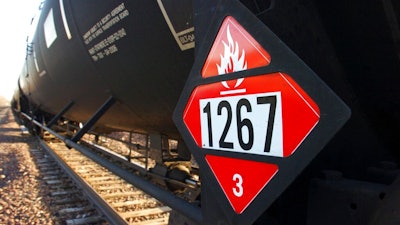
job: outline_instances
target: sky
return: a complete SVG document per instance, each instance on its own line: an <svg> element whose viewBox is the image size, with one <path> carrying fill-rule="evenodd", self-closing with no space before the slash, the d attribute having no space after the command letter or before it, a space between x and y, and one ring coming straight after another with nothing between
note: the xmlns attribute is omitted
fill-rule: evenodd
<svg viewBox="0 0 400 225"><path fill-rule="evenodd" d="M5 0L7 1L2 1L0 9L0 52L0 95L10 100L14 91L17 86L17 82L20 71L21 72L25 57L26 49L26 38L29 31L31 19L35 15L42 0Z"/></svg>

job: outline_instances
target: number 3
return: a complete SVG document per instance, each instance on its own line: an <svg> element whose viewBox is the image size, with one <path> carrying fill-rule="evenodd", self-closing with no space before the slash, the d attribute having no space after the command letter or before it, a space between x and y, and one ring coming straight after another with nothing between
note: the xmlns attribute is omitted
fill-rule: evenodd
<svg viewBox="0 0 400 225"><path fill-rule="evenodd" d="M239 174L234 174L233 177L233 181L237 182L236 183L236 187L232 188L233 192L235 196L240 197L243 195L243 188L242 183L243 185L243 179L241 175Z"/></svg>

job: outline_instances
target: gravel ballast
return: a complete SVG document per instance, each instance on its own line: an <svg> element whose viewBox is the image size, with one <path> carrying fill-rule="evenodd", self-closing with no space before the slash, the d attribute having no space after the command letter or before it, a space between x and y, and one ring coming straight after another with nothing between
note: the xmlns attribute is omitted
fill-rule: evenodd
<svg viewBox="0 0 400 225"><path fill-rule="evenodd" d="M0 225L7 224L58 224L57 218L52 215L50 208L50 195L45 183L30 153L30 149L38 149L36 139L30 135L22 134L20 127L15 121L10 108L5 100L0 98Z"/></svg>

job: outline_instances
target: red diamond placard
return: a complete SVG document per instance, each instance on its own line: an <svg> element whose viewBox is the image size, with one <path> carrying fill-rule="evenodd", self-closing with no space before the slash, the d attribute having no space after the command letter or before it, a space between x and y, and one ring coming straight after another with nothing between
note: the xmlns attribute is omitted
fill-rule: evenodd
<svg viewBox="0 0 400 225"><path fill-rule="evenodd" d="M271 60L270 54L232 17L228 15L224 20L208 56L202 69L201 75L205 78L208 77L240 71L269 65ZM241 84L241 79L238 80L230 81L223 83L225 87L230 88L236 87Z"/></svg>
<svg viewBox="0 0 400 225"><path fill-rule="evenodd" d="M205 158L231 205L234 210L237 214L241 214L262 190L274 176L278 171L278 166L274 164L232 158L210 155L206 155Z"/></svg>

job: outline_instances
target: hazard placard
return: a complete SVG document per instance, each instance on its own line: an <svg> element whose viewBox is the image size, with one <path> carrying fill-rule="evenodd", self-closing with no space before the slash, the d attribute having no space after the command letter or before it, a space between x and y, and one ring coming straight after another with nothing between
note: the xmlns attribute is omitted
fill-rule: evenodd
<svg viewBox="0 0 400 225"><path fill-rule="evenodd" d="M266 27L253 16L239 3L234 1L231 6L217 12L214 18L218 18L209 28L212 32L204 36L204 43L196 44L199 48L189 79L181 96L174 114L174 120L186 143L200 167L202 178L202 208L206 224L218 224L220 220L230 224L251 224L261 215L317 154L349 117L350 112L346 105L319 79L315 73L291 51Z"/></svg>

